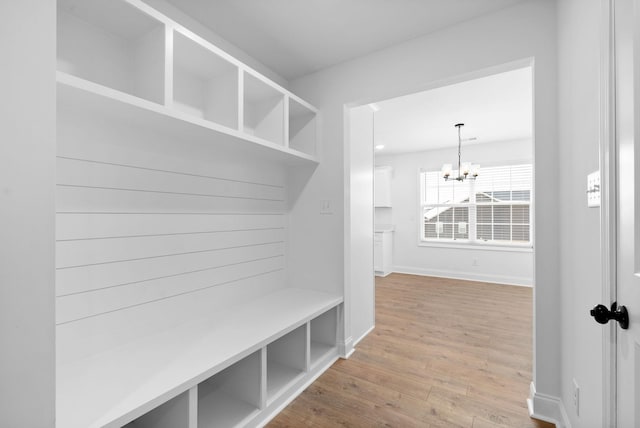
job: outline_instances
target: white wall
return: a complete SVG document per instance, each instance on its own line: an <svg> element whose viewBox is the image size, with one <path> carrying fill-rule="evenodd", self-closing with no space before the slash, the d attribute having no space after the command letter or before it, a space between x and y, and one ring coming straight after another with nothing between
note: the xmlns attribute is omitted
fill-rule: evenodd
<svg viewBox="0 0 640 428"><path fill-rule="evenodd" d="M158 131L126 127L117 119L86 117L76 110L58 106L56 232L56 337L57 357L60 364L115 347L260 296L285 286L287 220L285 171L280 166L241 154L224 153L218 148L166 133L158 136Z"/></svg>
<svg viewBox="0 0 640 428"><path fill-rule="evenodd" d="M535 214L537 223L546 225L536 231L537 252L539 256L534 275L538 303L536 307L535 355L537 371L533 376L539 391L556 397L560 394L559 365L560 360L558 264L557 233L557 212L551 208L557 205L556 82L556 6L553 0L537 0L523 2L495 13L335 66L292 82L293 90L320 108L323 117L321 163L294 209L295 218L291 226L297 238L314 241L317 256L312 264L296 254L292 254L292 277L311 287L326 284L349 287L349 280L344 273L344 225L342 219L345 203L345 151L344 104L373 102L449 83L480 76L472 73L485 68L485 75L498 70L486 70L515 60L523 66L523 59L534 58L535 140L534 160L542 173L535 176L535 187L547 190L539 194ZM320 216L318 208L322 199L331 199L334 204L335 216ZM346 340L351 336L351 326L347 325Z"/></svg>
<svg viewBox="0 0 640 428"><path fill-rule="evenodd" d="M0 49L2 56L0 63L0 92L5 100L0 105L0 250L0 380L0 425L4 427L52 428L54 424L55 385L54 320L54 244L55 120L55 59L56 18L55 2L48 0L34 0L21 2L0 2Z"/></svg>
<svg viewBox="0 0 640 428"><path fill-rule="evenodd" d="M561 321L561 343L562 365L561 377L562 399L573 427L599 427L602 416L602 379L600 375L602 367L602 326L594 322L588 315L588 310L601 301L601 278L599 240L599 209L586 208L586 175L599 169L599 76L600 12L601 2L597 0L561 0L558 4L559 119L560 175L558 185L560 191L561 285L562 300ZM574 377L580 387L580 414L578 417L572 402L572 381Z"/></svg>
<svg viewBox="0 0 640 428"><path fill-rule="evenodd" d="M373 243L372 239L374 226L372 209L373 203L373 177L374 165L373 142L373 112L368 105L351 109L349 117L350 129L350 158L351 168L346 186L354 197L350 198L350 203L347 208L349 223L348 233L351 237L349 248L347 255L349 261L344 267L348 270L351 286L349 298L352 310L351 314L352 334L354 342L358 341L374 326L375 288L373 258Z"/></svg>
<svg viewBox="0 0 640 428"><path fill-rule="evenodd" d="M440 170L443 163L450 162L456 155L456 149L452 148L422 152L391 155L376 155L376 165L388 165L393 167L392 186L392 208L378 208L375 213L381 219L376 218L376 223L391 223L395 225L393 236L393 269L397 272L447 277L521 285L532 285L533 275L533 255L531 249L520 249L512 250L497 247L492 249L433 246L418 246L420 229L418 212L419 204L419 193L418 172L421 168L428 170ZM532 161L532 145L530 139L508 142L499 142L468 145L464 147L464 158L480 164L481 168L496 165L527 163Z"/></svg>

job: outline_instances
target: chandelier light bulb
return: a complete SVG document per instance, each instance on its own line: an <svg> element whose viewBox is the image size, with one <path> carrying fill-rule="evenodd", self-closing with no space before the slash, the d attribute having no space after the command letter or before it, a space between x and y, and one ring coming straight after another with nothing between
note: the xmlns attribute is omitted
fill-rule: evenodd
<svg viewBox="0 0 640 428"><path fill-rule="evenodd" d="M442 168L442 173L445 178L449 177L452 173L452 164L444 164Z"/></svg>

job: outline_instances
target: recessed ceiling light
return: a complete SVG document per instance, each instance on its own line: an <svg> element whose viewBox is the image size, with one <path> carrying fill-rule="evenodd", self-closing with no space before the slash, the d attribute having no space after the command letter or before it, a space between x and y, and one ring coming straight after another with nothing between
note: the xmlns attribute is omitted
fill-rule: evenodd
<svg viewBox="0 0 640 428"><path fill-rule="evenodd" d="M381 144L377 145L375 147L376 150L382 150L385 146Z"/></svg>

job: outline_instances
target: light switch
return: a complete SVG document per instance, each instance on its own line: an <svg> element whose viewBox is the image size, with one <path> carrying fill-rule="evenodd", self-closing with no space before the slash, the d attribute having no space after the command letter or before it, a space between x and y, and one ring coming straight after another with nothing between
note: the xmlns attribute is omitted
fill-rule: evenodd
<svg viewBox="0 0 640 428"><path fill-rule="evenodd" d="M320 214L333 214L332 200L321 200Z"/></svg>
<svg viewBox="0 0 640 428"><path fill-rule="evenodd" d="M587 207L600 207L601 200L600 185L600 171L596 171L587 175Z"/></svg>

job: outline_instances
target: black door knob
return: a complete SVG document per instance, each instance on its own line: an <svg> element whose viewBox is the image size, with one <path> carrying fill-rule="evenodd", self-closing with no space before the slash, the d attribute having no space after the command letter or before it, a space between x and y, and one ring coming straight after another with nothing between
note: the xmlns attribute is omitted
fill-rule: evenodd
<svg viewBox="0 0 640 428"><path fill-rule="evenodd" d="M629 325L629 319L628 312L625 306L618 307L615 301L611 306L610 310L605 306L600 304L591 309L590 314L598 323L602 324L606 324L612 319L617 321L622 329L628 329Z"/></svg>

